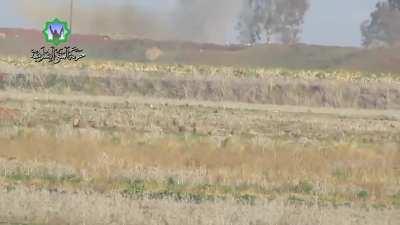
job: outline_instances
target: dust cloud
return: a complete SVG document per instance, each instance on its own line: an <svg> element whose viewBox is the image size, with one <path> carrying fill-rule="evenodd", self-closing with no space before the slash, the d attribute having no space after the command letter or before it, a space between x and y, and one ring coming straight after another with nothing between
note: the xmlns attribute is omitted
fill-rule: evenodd
<svg viewBox="0 0 400 225"><path fill-rule="evenodd" d="M243 0L174 0L174 5L169 11L157 10L153 10L139 5L137 0L121 0L116 3L104 0L97 0L95 3L83 0L74 0L73 20L72 25L75 33L96 34L101 34L128 37L148 38L158 40L183 40L201 42L223 43L228 40L232 39L235 21L243 4ZM30 21L37 29L41 29L44 21L54 17L69 20L69 16L70 0L42 0L38 1L26 0L19 0L17 1L10 1L13 8L25 19Z"/></svg>

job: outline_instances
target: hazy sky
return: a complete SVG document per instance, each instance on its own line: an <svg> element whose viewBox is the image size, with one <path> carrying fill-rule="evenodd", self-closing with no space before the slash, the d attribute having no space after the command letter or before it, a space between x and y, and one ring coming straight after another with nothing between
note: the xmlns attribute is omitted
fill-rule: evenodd
<svg viewBox="0 0 400 225"><path fill-rule="evenodd" d="M311 8L305 20L305 25L303 35L303 41L309 43L332 45L360 45L361 40L360 25L365 19L368 19L371 12L379 0L311 0Z"/></svg>
<svg viewBox="0 0 400 225"><path fill-rule="evenodd" d="M361 41L360 29L359 28L362 21L368 18L375 5L380 0L311 0L311 8L305 20L304 31L302 37L302 42L316 44L331 45L354 46L359 46ZM21 18L16 11L11 10L10 2L20 0L0 0L0 27L32 27L29 22ZM131 0L144 7L153 10L162 10L167 11L173 8L174 0ZM86 2L86 4L93 4L95 0L81 0ZM39 2L41 0L31 0ZM62 0L53 0L56 2ZM118 3L118 0L113 1Z"/></svg>

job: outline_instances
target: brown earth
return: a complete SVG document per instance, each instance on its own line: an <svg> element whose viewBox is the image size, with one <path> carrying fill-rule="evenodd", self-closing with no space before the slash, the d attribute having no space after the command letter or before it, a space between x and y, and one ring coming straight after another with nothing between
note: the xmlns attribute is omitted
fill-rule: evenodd
<svg viewBox="0 0 400 225"><path fill-rule="evenodd" d="M0 107L0 120L14 120L16 119L18 115L18 111L17 110L3 107Z"/></svg>
<svg viewBox="0 0 400 225"><path fill-rule="evenodd" d="M299 69L338 69L357 70L377 72L400 72L400 47L388 49L365 49L350 47L321 46L304 44L290 45L279 45L275 44L250 46L242 45L225 45L207 44L173 41L156 41L145 39L115 40L108 36L94 35L84 35L76 34L71 37L70 45L76 45L86 50L89 58L119 59L133 61L147 61L146 52L152 48L157 48L164 53L154 62L161 63L172 63L218 65L253 67L279 67ZM30 55L31 49L36 49L44 45L40 31L35 30L0 28L0 53L4 55Z"/></svg>

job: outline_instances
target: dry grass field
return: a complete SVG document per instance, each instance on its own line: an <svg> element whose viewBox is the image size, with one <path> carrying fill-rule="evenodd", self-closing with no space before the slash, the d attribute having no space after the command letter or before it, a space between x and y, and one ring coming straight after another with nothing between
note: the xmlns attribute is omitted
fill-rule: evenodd
<svg viewBox="0 0 400 225"><path fill-rule="evenodd" d="M1 57L0 62L0 223L15 224L186 224L290 225L379 224L400 225L400 76L395 74L379 74L339 71L300 71L276 69L144 64L114 61L87 61L75 64L61 64L56 66L35 64L24 58Z"/></svg>

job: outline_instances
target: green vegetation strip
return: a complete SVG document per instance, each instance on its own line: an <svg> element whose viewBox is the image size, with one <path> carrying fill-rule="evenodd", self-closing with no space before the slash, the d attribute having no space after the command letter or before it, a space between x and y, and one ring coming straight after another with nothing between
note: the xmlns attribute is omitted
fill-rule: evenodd
<svg viewBox="0 0 400 225"><path fill-rule="evenodd" d="M302 181L295 185L286 185L270 190L255 184L241 184L237 185L211 184L207 183L201 184L190 184L180 183L171 177L164 180L160 180L126 179L127 178L113 179L93 179L86 181L80 177L72 174L59 176L47 174L33 174L31 175L16 172L5 175L1 175L8 183L7 190L11 191L14 190L14 185L35 183L36 187L55 191L62 190L64 185L74 186L78 190L83 187L94 191L105 192L118 190L123 197L135 199L171 199L177 201L189 202L199 204L205 202L223 201L231 198L241 204L254 205L257 200L272 200L287 195L287 204L306 205L314 205L325 206L332 205L336 207L341 206L350 206L359 203L367 207L380 208L384 208L393 207L400 208L400 192L394 195L387 197L384 202L376 202L370 201L369 194L366 190L362 190L355 194L339 193L322 194L315 191L313 184L307 181Z"/></svg>

